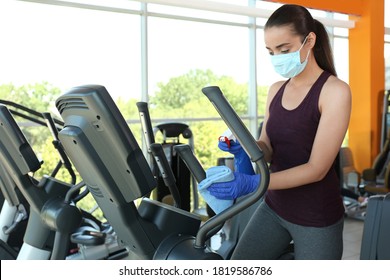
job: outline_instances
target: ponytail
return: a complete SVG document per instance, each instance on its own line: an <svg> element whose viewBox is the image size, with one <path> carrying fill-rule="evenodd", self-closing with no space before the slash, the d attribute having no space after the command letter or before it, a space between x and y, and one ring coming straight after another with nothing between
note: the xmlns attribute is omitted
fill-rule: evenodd
<svg viewBox="0 0 390 280"><path fill-rule="evenodd" d="M332 51L327 31L322 23L315 19L314 20L314 32L316 35L316 43L313 51L317 62L320 67L335 76L338 76L335 69Z"/></svg>

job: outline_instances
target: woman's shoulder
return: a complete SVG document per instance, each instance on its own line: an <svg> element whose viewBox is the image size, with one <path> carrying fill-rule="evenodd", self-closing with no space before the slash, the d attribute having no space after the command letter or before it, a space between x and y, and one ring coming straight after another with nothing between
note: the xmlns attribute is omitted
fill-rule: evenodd
<svg viewBox="0 0 390 280"><path fill-rule="evenodd" d="M345 102L350 103L351 101L351 91L349 86L347 83L335 76L331 75L326 82L323 87L320 100L327 103L332 103L332 104L336 103L341 105ZM334 102L336 100L339 102Z"/></svg>
<svg viewBox="0 0 390 280"><path fill-rule="evenodd" d="M269 106L279 90L283 85L286 81L279 81L274 83L269 87L267 101L268 106L267 107Z"/></svg>
<svg viewBox="0 0 390 280"><path fill-rule="evenodd" d="M287 80L283 80L275 82L269 87L269 95L274 96L276 94L286 81Z"/></svg>
<svg viewBox="0 0 390 280"><path fill-rule="evenodd" d="M333 75L330 75L327 81L324 85L324 87L326 90L331 92L340 91L350 92L350 88L348 84L344 81Z"/></svg>

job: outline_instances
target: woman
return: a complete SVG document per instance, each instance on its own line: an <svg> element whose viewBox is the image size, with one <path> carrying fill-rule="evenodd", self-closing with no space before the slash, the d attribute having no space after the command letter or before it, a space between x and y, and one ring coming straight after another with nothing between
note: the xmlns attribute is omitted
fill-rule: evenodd
<svg viewBox="0 0 390 280"><path fill-rule="evenodd" d="M269 91L263 128L258 143L270 165L270 183L263 202L257 209L239 241L231 259L277 259L293 239L295 259L341 259L343 248L342 232L344 211L337 174L333 166L348 127L351 108L351 95L349 86L337 78L328 37L324 26L312 17L306 8L296 5L283 5L270 16L264 28L264 40L276 72L288 80L277 82L270 87ZM234 181L214 184L209 187L210 193L220 199L233 199L251 192L257 188L260 179L260 175L247 175L251 172L238 172ZM228 147L219 148L237 153L237 146Z"/></svg>

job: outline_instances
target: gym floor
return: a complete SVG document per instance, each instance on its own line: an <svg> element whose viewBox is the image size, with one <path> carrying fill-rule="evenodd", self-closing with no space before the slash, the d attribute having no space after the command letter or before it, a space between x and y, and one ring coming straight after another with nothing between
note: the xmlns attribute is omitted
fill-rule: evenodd
<svg viewBox="0 0 390 280"><path fill-rule="evenodd" d="M360 252L362 235L363 231L364 221L347 217L345 218L343 235L344 243L343 260L360 260Z"/></svg>

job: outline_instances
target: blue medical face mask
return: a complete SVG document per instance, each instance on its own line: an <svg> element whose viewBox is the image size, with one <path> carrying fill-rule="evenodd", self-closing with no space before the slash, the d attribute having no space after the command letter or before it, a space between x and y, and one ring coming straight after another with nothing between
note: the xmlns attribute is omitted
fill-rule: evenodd
<svg viewBox="0 0 390 280"><path fill-rule="evenodd" d="M286 78L291 78L296 76L301 73L304 69L306 67L310 50L309 51L304 62L301 63L300 58L300 51L306 42L307 36L299 49L299 50L290 53L284 54L275 55L271 56L271 62L273 65L276 72L282 76Z"/></svg>

